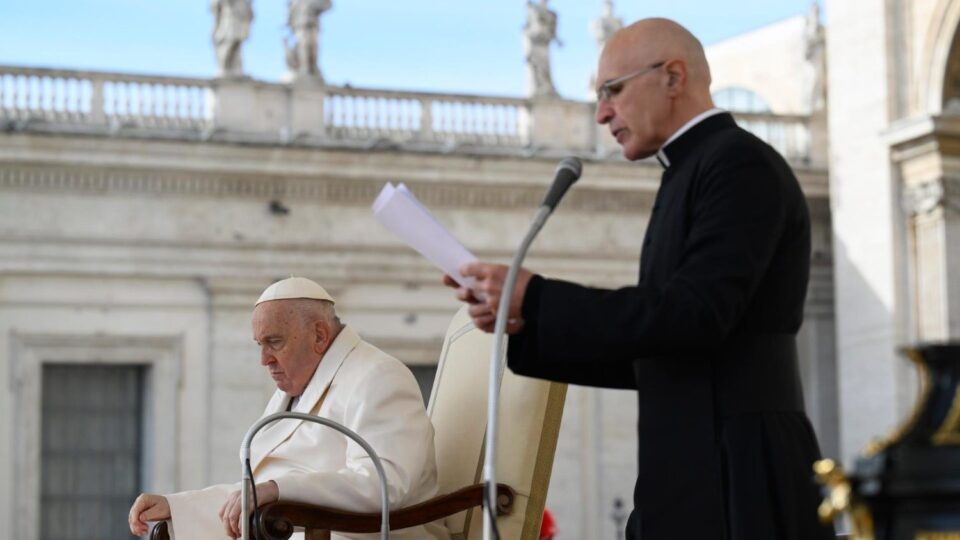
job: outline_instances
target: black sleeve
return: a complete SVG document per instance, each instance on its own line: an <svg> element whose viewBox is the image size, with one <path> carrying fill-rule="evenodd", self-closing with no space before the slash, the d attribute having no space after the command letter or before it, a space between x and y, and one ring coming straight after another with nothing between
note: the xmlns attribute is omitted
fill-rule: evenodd
<svg viewBox="0 0 960 540"><path fill-rule="evenodd" d="M746 309L775 252L784 226L783 178L773 165L756 151L724 152L724 159L706 160L694 188L692 214L679 265L667 281L658 287L640 285L613 290L591 288L556 280L544 280L537 291L538 301L532 306L534 324L510 344L511 368L518 372L529 369L534 374L580 384L611 383L625 375L634 358L695 353L716 348L731 332Z"/></svg>
<svg viewBox="0 0 960 540"><path fill-rule="evenodd" d="M508 366L515 374L566 383L614 389L635 389L635 380L631 363L624 363L604 366L598 369L594 367L588 362L561 362L538 354L537 332L540 297L543 285L548 281L536 274L528 284L523 301L522 315L525 321L525 328L521 334L509 337L507 356Z"/></svg>

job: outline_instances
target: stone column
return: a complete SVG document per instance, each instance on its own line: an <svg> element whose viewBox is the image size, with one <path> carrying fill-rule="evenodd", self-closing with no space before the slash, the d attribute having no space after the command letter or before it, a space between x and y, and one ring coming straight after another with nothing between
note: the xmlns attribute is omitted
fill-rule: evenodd
<svg viewBox="0 0 960 540"><path fill-rule="evenodd" d="M813 166L826 166L829 162L830 151L828 121L828 113L826 108L811 112L808 123L809 143L809 164Z"/></svg>
<svg viewBox="0 0 960 540"><path fill-rule="evenodd" d="M833 276L833 248L831 244L831 219L827 200L818 198L808 198L811 216L812 248L810 278L804 312L804 320L797 337L800 373L803 386L806 411L816 432L823 456L834 458L840 456L839 423L838 366L836 356L836 323L835 308L836 294Z"/></svg>
<svg viewBox="0 0 960 540"><path fill-rule="evenodd" d="M960 284L949 279L950 270L960 268L960 117L945 116L921 119L900 125L891 133L893 156L902 181L901 198L905 221L908 262L908 280L910 304L910 330L915 341L939 341L960 338Z"/></svg>
<svg viewBox="0 0 960 540"><path fill-rule="evenodd" d="M899 309L897 228L899 224L898 206L888 144L876 135L891 125L893 96L888 84L896 75L886 52L891 48L888 24L891 13L886 3L873 0L829 0L830 23L827 28L827 42L830 48L828 78L830 84L828 120L830 147L830 194L834 236L838 373L841 419L841 451L843 459L850 460L862 450L871 439L888 433L911 405L901 398L902 390L908 383L900 369L901 360L895 352L903 339L898 323Z"/></svg>

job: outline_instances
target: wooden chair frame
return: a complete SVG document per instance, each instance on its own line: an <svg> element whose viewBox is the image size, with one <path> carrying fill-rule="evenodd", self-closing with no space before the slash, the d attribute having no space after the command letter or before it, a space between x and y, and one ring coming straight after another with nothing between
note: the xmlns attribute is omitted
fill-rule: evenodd
<svg viewBox="0 0 960 540"><path fill-rule="evenodd" d="M260 540L285 540L291 537L295 527L304 527L308 532L307 538L313 540L329 537L329 531L352 533L375 533L381 531L381 513L360 513L307 504L274 502L261 507L258 522L251 517L251 530L256 531ZM390 513L391 531L428 523L480 505L483 497L483 484L476 484L445 495L435 497L427 501ZM497 515L508 515L512 514L515 492L511 487L498 483L497 500ZM161 522L154 527L150 536L150 540L170 540L167 522Z"/></svg>

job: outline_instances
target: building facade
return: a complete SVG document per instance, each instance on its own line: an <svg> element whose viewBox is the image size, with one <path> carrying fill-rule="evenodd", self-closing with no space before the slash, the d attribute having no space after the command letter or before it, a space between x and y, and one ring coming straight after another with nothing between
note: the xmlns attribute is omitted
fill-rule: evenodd
<svg viewBox="0 0 960 540"><path fill-rule="evenodd" d="M295 273L319 280L338 300L341 317L370 341L406 362L428 390L445 325L458 307L435 268L383 230L372 218L369 206L385 182L403 181L472 252L485 259L507 261L562 157L573 154L585 160L585 175L535 242L527 266L549 275L609 288L636 282L640 244L662 171L656 162L627 163L604 128L593 125L593 104L554 97L502 98L349 88L308 81L277 83L238 78L198 79L2 66L0 72L0 336L0 409L13 413L0 415L0 536L54 539L57 522L125 515L130 492L182 490L235 479L238 443L273 391L249 334L251 304L268 283ZM947 277L957 258L954 142L960 90L954 36L960 21L960 0L828 2L829 25L824 35L808 14L709 47L716 100L788 157L807 196L815 227L811 282L800 343L807 406L826 454L849 459L908 412L916 392L911 370L895 350L918 339L946 339L957 333L960 296ZM548 501L565 538L616 538L613 500L630 501L635 476L636 404L631 392L570 388Z"/></svg>
<svg viewBox="0 0 960 540"><path fill-rule="evenodd" d="M901 0L893 2L851 1L828 2L829 22L827 32L829 97L830 193L834 241L841 452L848 460L876 437L887 433L913 409L921 380L897 350L916 342L956 339L960 334L960 297L952 274L958 267L957 177L956 112L958 49L955 41L960 20L960 2L953 0Z"/></svg>

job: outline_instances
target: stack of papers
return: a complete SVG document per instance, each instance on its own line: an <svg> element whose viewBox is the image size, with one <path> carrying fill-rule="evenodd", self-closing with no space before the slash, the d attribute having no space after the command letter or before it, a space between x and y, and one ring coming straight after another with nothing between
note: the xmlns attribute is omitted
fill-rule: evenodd
<svg viewBox="0 0 960 540"><path fill-rule="evenodd" d="M473 278L465 278L460 275L459 268L462 264L475 261L478 259L458 241L430 212L402 182L396 186L388 182L373 203L374 216L379 222L464 287L472 288L474 284Z"/></svg>

